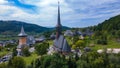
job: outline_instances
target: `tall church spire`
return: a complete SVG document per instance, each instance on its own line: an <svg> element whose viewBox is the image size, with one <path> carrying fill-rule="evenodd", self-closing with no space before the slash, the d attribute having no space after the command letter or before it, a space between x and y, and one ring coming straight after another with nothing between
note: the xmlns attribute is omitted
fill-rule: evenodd
<svg viewBox="0 0 120 68"><path fill-rule="evenodd" d="M57 22L57 26L61 26L61 22L60 15L60 9L59 0L58 3L58 17Z"/></svg>
<svg viewBox="0 0 120 68"><path fill-rule="evenodd" d="M56 36L57 38L63 33L61 32L62 28L60 16L60 11L59 0L58 2L58 15L56 28Z"/></svg>

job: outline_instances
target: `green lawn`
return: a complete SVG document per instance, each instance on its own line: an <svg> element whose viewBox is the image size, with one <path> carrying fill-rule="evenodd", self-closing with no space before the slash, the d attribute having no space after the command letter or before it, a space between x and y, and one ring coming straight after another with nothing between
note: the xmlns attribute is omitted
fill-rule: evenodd
<svg viewBox="0 0 120 68"><path fill-rule="evenodd" d="M31 56L27 57L23 57L23 58L25 61L27 65L31 64L31 62L35 60L38 56L36 53L32 53Z"/></svg>
<svg viewBox="0 0 120 68"><path fill-rule="evenodd" d="M32 53L31 56L27 57L22 57L25 61L27 65L32 64L30 63L38 57L38 55L36 53ZM9 53L10 52L3 50L5 51L0 51L0 57L3 57L5 55Z"/></svg>
<svg viewBox="0 0 120 68"><path fill-rule="evenodd" d="M0 50L0 57L2 57L7 54L12 52L12 47L9 52L8 50L7 52L7 48L3 48L1 52Z"/></svg>
<svg viewBox="0 0 120 68"><path fill-rule="evenodd" d="M95 44L95 46L91 48L94 50L96 50L106 48L120 48L120 43L117 42L113 40L109 40L107 45L101 45Z"/></svg>
<svg viewBox="0 0 120 68"><path fill-rule="evenodd" d="M4 51L0 51L0 57L4 56L4 55L8 54L8 51L2 50Z"/></svg>
<svg viewBox="0 0 120 68"><path fill-rule="evenodd" d="M48 40L47 43L48 41L49 45L53 45L53 40Z"/></svg>

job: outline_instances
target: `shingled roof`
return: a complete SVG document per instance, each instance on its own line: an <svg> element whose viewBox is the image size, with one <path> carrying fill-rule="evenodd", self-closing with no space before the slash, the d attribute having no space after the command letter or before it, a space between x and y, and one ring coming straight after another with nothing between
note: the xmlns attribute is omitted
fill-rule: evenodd
<svg viewBox="0 0 120 68"><path fill-rule="evenodd" d="M70 52L71 50L70 46L68 45L67 41L62 34L61 36L60 34L59 38L54 40L54 47L55 47L57 51L64 52Z"/></svg>
<svg viewBox="0 0 120 68"><path fill-rule="evenodd" d="M24 30L23 25L21 28L21 32L17 35L20 37L27 36L27 35Z"/></svg>

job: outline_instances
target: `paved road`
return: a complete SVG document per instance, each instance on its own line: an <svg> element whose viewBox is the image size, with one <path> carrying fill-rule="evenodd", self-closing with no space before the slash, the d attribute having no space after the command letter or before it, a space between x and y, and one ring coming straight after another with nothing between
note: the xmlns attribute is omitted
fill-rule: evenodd
<svg viewBox="0 0 120 68"><path fill-rule="evenodd" d="M12 58L12 53L10 53L6 55L1 58L0 59L0 63L7 62Z"/></svg>

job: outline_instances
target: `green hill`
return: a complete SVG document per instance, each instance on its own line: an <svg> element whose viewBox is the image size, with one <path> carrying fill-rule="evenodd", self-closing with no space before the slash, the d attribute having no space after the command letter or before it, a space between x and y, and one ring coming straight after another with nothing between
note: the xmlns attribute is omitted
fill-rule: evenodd
<svg viewBox="0 0 120 68"><path fill-rule="evenodd" d="M19 21L0 21L0 25L1 23L0 28L0 33L3 34L1 33L5 34L9 33L8 34L16 33L20 32L21 27L23 24L25 31L29 33L29 32L40 33L51 29L44 27L33 24L23 22Z"/></svg>
<svg viewBox="0 0 120 68"><path fill-rule="evenodd" d="M104 22L101 23L96 26L90 27L91 30L93 30L96 37L100 36L104 36L105 39L105 37L108 38L114 38L119 40L120 38L120 15L118 15L116 16L104 21Z"/></svg>
<svg viewBox="0 0 120 68"><path fill-rule="evenodd" d="M7 35L11 34L12 35L18 34L20 32L22 24L24 26L25 32L30 33L35 33L33 34L44 32L50 31L54 31L56 29L54 27L50 28L44 27L34 24L32 24L24 22L12 20L13 21L4 21L0 20L0 25L1 23L0 28L0 34ZM63 30L66 30L70 28L68 27L63 26Z"/></svg>
<svg viewBox="0 0 120 68"><path fill-rule="evenodd" d="M111 18L107 20L106 20L103 22L99 24L93 28L95 32L96 31L104 31L104 30L108 32L120 30L120 15L118 15L116 16Z"/></svg>

